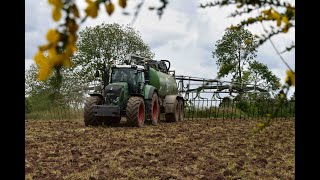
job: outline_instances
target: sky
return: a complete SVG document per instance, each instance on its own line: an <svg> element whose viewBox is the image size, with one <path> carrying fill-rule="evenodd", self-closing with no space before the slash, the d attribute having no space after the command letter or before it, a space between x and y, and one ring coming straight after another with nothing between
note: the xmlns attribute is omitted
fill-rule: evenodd
<svg viewBox="0 0 320 180"><path fill-rule="evenodd" d="M183 75L207 78L215 78L217 75L217 70L216 59L213 59L211 52L215 50L215 46L216 41L222 38L226 28L233 24L234 25L249 16L243 16L236 18L227 17L237 8L233 7L225 7L221 8L217 7L203 9L199 7L200 2L209 2L207 1L202 1L170 0L160 20L155 11L149 11L147 7L160 5L159 0L147 0L142 7L138 17L132 27L139 31L141 36L145 43L149 45L151 51L155 53L155 59L166 59L171 61L171 65L175 70L177 75ZM48 29L57 27L57 23L52 20L51 15L52 9L47 0L25 0L25 70L34 63L33 58L38 46L46 43L45 35ZM141 0L128 0L127 8L123 11L116 3L115 12L112 16L108 16L104 6L100 5L99 16L95 19L88 18L80 27L80 30L88 26L95 26L104 23L117 23L125 25L129 24L132 20L132 16L125 16L121 14L124 11L132 13L136 5ZM267 65L271 71L281 79L281 83L284 83L286 66L281 60L269 41L268 41L257 49L257 60ZM288 33L277 35L271 39L279 51L283 50L293 42L295 42L295 31L292 27ZM295 49L281 55L293 70L295 67ZM254 34L260 34L264 32L261 24L255 24L246 28ZM81 16L84 16L84 10L87 4L84 0L76 0ZM292 87L289 92L289 98L293 92L295 88ZM259 12L255 11L250 14L254 17ZM229 76L222 80L230 80Z"/></svg>

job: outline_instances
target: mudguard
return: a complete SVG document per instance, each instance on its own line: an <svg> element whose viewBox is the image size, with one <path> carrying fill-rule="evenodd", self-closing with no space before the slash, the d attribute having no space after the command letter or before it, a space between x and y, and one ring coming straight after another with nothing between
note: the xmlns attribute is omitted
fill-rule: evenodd
<svg viewBox="0 0 320 180"><path fill-rule="evenodd" d="M147 100L151 100L154 92L155 90L157 93L157 89L153 86L149 85L145 85L144 90L144 99Z"/></svg>

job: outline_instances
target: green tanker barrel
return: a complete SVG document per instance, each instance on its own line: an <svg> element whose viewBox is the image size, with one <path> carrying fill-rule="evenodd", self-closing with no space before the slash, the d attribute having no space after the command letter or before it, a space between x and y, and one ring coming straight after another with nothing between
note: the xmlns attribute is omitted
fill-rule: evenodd
<svg viewBox="0 0 320 180"><path fill-rule="evenodd" d="M174 78L170 75L163 73L152 68L150 68L149 71L149 75L150 79L149 83L156 88L157 88L159 95L162 97L166 95L173 95L178 94L178 91L176 82Z"/></svg>

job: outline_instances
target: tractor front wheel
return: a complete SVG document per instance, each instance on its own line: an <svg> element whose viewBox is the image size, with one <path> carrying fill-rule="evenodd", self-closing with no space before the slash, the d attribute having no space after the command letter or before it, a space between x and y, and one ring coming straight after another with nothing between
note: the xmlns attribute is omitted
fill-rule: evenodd
<svg viewBox="0 0 320 180"><path fill-rule="evenodd" d="M145 106L144 101L142 97L132 96L134 97L130 97L127 104L126 112L126 116L127 120L131 125L139 127L143 127L144 126L145 116Z"/></svg>
<svg viewBox="0 0 320 180"><path fill-rule="evenodd" d="M95 112L94 114L93 109L94 105L101 105L103 101L101 97L99 96L91 96L86 99L84 107L84 120L85 126L90 126L88 125L97 126L102 124L102 123L101 119L95 116Z"/></svg>

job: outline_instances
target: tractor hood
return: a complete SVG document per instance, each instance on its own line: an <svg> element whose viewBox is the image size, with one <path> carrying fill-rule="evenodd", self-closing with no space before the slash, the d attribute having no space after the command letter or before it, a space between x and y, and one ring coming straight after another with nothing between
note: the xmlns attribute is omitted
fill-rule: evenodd
<svg viewBox="0 0 320 180"><path fill-rule="evenodd" d="M125 82L116 82L118 83L113 83L109 84L105 87L106 103L106 104L110 104L119 105L123 104L123 100L125 99L125 94L127 94L128 90L128 84Z"/></svg>

